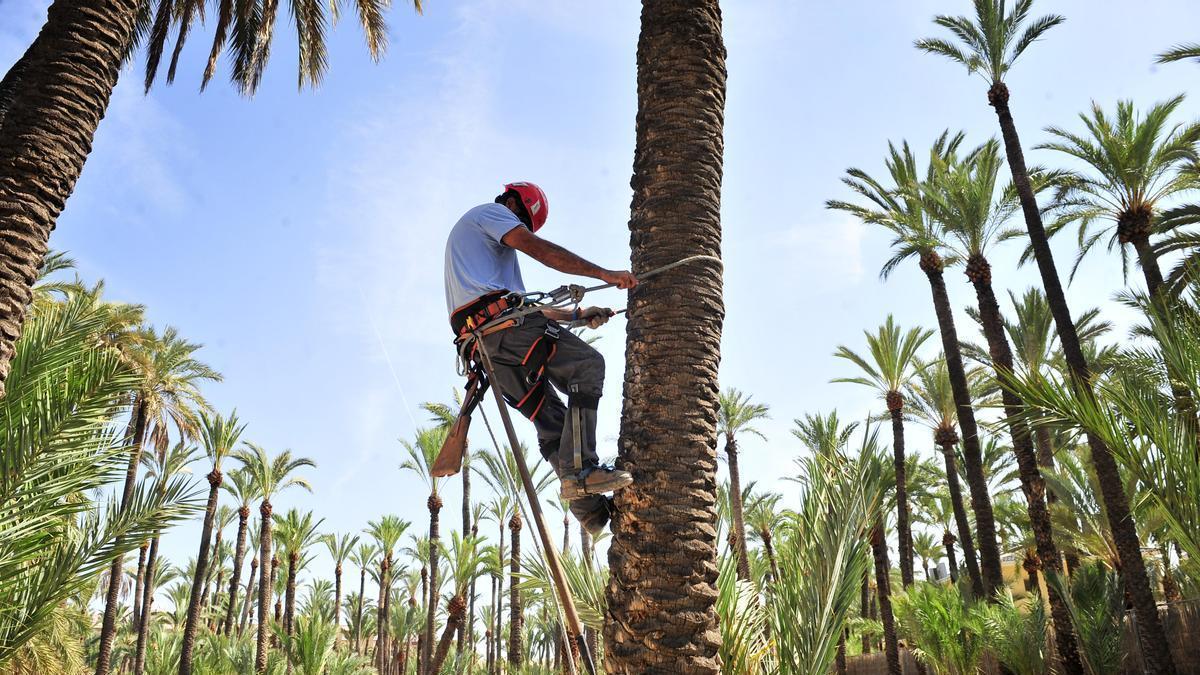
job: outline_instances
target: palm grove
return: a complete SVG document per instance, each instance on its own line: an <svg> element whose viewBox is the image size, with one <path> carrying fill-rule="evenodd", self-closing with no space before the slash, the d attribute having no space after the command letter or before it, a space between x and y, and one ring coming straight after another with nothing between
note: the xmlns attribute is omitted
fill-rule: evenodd
<svg viewBox="0 0 1200 675"><path fill-rule="evenodd" d="M909 651L930 671L967 674L995 661L1011 672L1181 672L1188 668L1176 619L1200 593L1200 313L1195 290L1199 126L1184 117L1183 96L1156 103L1101 105L1045 130L1036 149L1045 166L1027 167L1007 84L1028 50L1065 19L1032 14L1032 1L975 0L971 15L935 17L936 33L915 46L981 76L1001 133L991 140L947 131L927 149L889 143L881 170L848 169L845 191L827 204L893 237L882 275L913 264L927 277L938 326L915 327L890 316L832 354L846 370L833 386L867 386L880 402L864 421L821 410L798 415L789 444L800 446L788 490L770 493L742 474L738 453L771 408L716 382L723 306L719 266L686 267L642 285L631 295L620 460L637 479L619 498L605 566L591 537L563 515L564 566L591 644L608 672L844 672L855 656L879 651L893 674ZM281 11L278 0L109 0L97 3L56 0L42 32L0 83L0 212L7 233L0 257L0 357L4 519L0 526L0 668L15 673L311 673L570 672L577 668L558 616L548 572L528 532L513 447L480 447L461 476L461 514L444 529L442 485L429 469L452 420L452 406L428 403L429 424L404 443L401 470L424 481L429 523L405 522L384 508L358 532L332 532L314 510L276 507L322 489L312 460L253 442L253 425L206 402L203 386L222 377L184 335L146 325L143 307L104 300L103 285L70 278L70 259L48 251L50 232L79 175L123 63L144 47L148 90L170 45L166 79L174 79L183 43L205 17L215 24L203 85L226 55L235 87L249 95L258 87ZM630 228L634 272L698 253L718 254L725 70L718 3L644 0L638 52L638 115ZM1109 264L1141 272L1117 298L1142 318L1121 344L1101 310L1070 306L1048 239L1063 231L1077 234L1078 259L1118 249ZM299 85L318 85L325 70L325 32L344 11L355 14L375 57L386 47L385 3L289 1L300 45ZM1008 289L988 258L998 246L1017 247L1040 274L1040 288ZM202 522L194 558L170 562L159 549L163 534L189 518ZM950 298L945 274L964 272L975 298ZM1158 57L1165 62L1200 58L1200 48L1183 45ZM312 573L317 555L331 561L329 578ZM674 299L683 291L704 311L685 311ZM718 453L727 460L729 482L717 483ZM959 337L963 314L979 343ZM534 479L551 495L549 474Z"/></svg>

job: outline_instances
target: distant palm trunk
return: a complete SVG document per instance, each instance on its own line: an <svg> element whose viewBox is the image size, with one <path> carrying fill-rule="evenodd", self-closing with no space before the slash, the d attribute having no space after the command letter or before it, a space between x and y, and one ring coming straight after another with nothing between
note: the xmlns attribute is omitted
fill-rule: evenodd
<svg viewBox="0 0 1200 675"><path fill-rule="evenodd" d="M624 401L619 446L621 467L632 472L634 483L615 495L617 507L609 556L611 574L606 594L605 667L613 674L660 672L715 673L720 672L718 618L715 611L717 565L716 518L717 422L719 406L718 372L724 308L721 266L710 261L697 261L643 282L629 294ZM638 105L630 222L632 270L637 274L695 255L719 256L721 244L720 200L723 169L723 134L726 76L721 11L717 0L643 0L637 56Z"/></svg>
<svg viewBox="0 0 1200 675"><path fill-rule="evenodd" d="M956 527L958 532L958 543L963 548L964 560L972 586L972 591L980 598L984 592L975 548L972 537L969 518L964 505L955 459L955 448L959 439L952 429L939 431L939 436L936 440L940 444L946 468L946 475ZM951 564L951 576L957 579L957 565ZM948 547L953 560L953 541Z"/></svg>
<svg viewBox="0 0 1200 675"><path fill-rule="evenodd" d="M229 589L227 607L222 631L225 636L230 636L233 627L241 568L246 551L246 542L248 526L249 510L248 506L241 506L239 510L239 520L238 531L235 548L235 554Z"/></svg>
<svg viewBox="0 0 1200 675"><path fill-rule="evenodd" d="M335 641L340 642L341 628L342 581L343 566L340 560L335 565L335 592L334 615Z"/></svg>
<svg viewBox="0 0 1200 675"><path fill-rule="evenodd" d="M1100 438L1087 433L1088 443L1120 563L1120 571L1136 614L1139 640L1148 673L1175 673L1175 666L1158 615L1124 485L1111 451ZM1030 242L1056 326L1060 343L1074 383L1084 391L1091 391L1091 374L1072 320L1029 178L1019 137L1009 107L1009 90L1003 82L996 82L988 91L988 100L997 115L1013 179L1021 204Z"/></svg>
<svg viewBox="0 0 1200 675"><path fill-rule="evenodd" d="M300 553L299 551L289 551L286 583L285 588L285 610L283 624L285 634L291 636L294 632L294 625L296 590L296 583Z"/></svg>
<svg viewBox="0 0 1200 675"><path fill-rule="evenodd" d="M749 556L744 518L744 506L742 502L742 493L738 455L738 447L735 439L732 434L727 434L725 448L730 478L730 502L734 528L737 560L737 574L739 579L750 580Z"/></svg>
<svg viewBox="0 0 1200 675"><path fill-rule="evenodd" d="M952 584L957 584L958 579L957 570L957 564L954 547L955 541L954 535L948 529L944 531L943 540L943 545L946 551L949 576Z"/></svg>
<svg viewBox="0 0 1200 675"><path fill-rule="evenodd" d="M140 624L142 591L145 575L145 564L149 545L148 541L142 544L139 548L139 553L137 570L135 579L134 602L131 619L133 628L136 632Z"/></svg>
<svg viewBox="0 0 1200 675"><path fill-rule="evenodd" d="M935 251L928 251L920 257L920 268L927 276L930 286L956 409L957 417L962 437L964 465L973 511L975 515L980 563L978 580L968 564L968 573L972 575L972 585L977 595L990 598L1004 586L994 517L986 479L983 472L981 447L969 387L944 276L945 263Z"/></svg>
<svg viewBox="0 0 1200 675"><path fill-rule="evenodd" d="M109 568L109 580L98 648L96 675L106 675L110 672L112 647L116 634L116 626L120 582L123 575L123 556L117 555ZM147 408L142 395L136 395L129 436L130 448L126 474L119 508L123 511L132 499L147 426ZM4 353L3 336L0 336L0 393L2 393L3 379L7 374L9 354ZM0 291L0 333L3 333L4 295L8 293L7 285L0 285L6 287L4 291ZM0 186L0 215L4 212L3 202L5 190ZM5 254L0 254L0 274L6 266ZM0 157L3 157L4 141L10 134L0 139ZM23 317L24 309L22 304L18 317ZM15 125L8 130L15 133ZM0 168L0 181L4 172ZM16 330L19 335L19 324ZM39 253L38 265L41 257Z"/></svg>
<svg viewBox="0 0 1200 675"><path fill-rule="evenodd" d="M152 615L152 611L154 592L154 577L157 564L159 541L159 537L154 537L151 541L148 555L143 588L142 607L137 632L133 673L137 675L143 675L150 622Z"/></svg>
<svg viewBox="0 0 1200 675"><path fill-rule="evenodd" d="M1007 386L1001 386L1001 393L1015 456L1017 460L1020 483L1026 499L1029 517L1036 544L1037 555L1029 560L1039 559L1042 568L1054 571L1060 568L1060 556L1052 537L1050 516L1045 497L1045 484L1038 469L1036 454L1028 427L1021 414L1024 409L1023 401ZM982 256L977 254L968 259L967 274L976 291L981 324L997 379L1003 384L1005 378L1013 373L1013 357L1005 332L1005 326L992 288L990 263ZM1060 662L1067 674L1080 675L1084 672L1075 638L1075 632L1069 609L1053 585L1048 586L1048 596L1055 629L1054 633Z"/></svg>
<svg viewBox="0 0 1200 675"><path fill-rule="evenodd" d="M255 669L256 675L266 674L269 630L268 614L270 610L272 598L272 585L274 573L272 561L272 504L264 499L260 506L260 549L259 558L262 562L259 586Z"/></svg>
<svg viewBox="0 0 1200 675"><path fill-rule="evenodd" d="M890 567L883 523L878 521L871 533L871 543L874 559L876 582L876 593L881 621L883 625L885 652L889 675L903 675L899 658L897 631L890 599Z"/></svg>
<svg viewBox="0 0 1200 675"><path fill-rule="evenodd" d="M869 570L864 570L864 574L861 586L860 595L860 617L865 618L869 616L870 601ZM869 637L864 630L861 639L861 653L866 654L871 653L871 642Z"/></svg>
<svg viewBox="0 0 1200 675"><path fill-rule="evenodd" d="M209 556L220 485L222 481L222 475L219 469L214 467L207 477L210 487L209 497L203 522L200 546L196 561L182 642L179 670L179 675L190 675L192 671L192 654L201 606L201 596L204 578L209 568Z"/></svg>
<svg viewBox="0 0 1200 675"><path fill-rule="evenodd" d="M386 550L380 564L379 591L377 602L377 631L375 649L375 663L378 670L383 671L386 658L386 640L388 627L386 617L386 589L390 581L389 576L390 572L391 552ZM417 672L421 672L419 667Z"/></svg>
<svg viewBox="0 0 1200 675"><path fill-rule="evenodd" d="M0 255L0 351L0 397L8 375L16 341L20 337L33 286L48 248L49 236L78 179L92 147L93 137L107 108L120 71L120 65L132 41L140 0L108 0L104 2L57 0L49 5L47 20L30 51L21 60L19 95L14 96L3 117L4 134L0 134L0 222L4 223L6 244ZM102 633L96 673L102 675L109 672L116 616Z"/></svg>
<svg viewBox="0 0 1200 675"><path fill-rule="evenodd" d="M512 543L512 553L510 563L510 615L508 657L508 661L514 670L520 667L523 663L523 647L522 636L523 620L521 600L518 587L520 567L520 555L522 520L519 512L514 512L509 521Z"/></svg>
<svg viewBox="0 0 1200 675"><path fill-rule="evenodd" d="M425 628L425 643L423 655L423 660L427 672L433 675L429 668L433 654L433 640L435 627L438 587L438 556L439 534L439 515L443 504L441 498L436 492L431 492L426 504L430 514L430 546L429 550L430 560L430 587L427 608L427 620Z"/></svg>
<svg viewBox="0 0 1200 675"><path fill-rule="evenodd" d="M251 610L254 605L254 593L256 573L258 568L258 558L256 554L251 561L250 574L246 586L246 592L240 619L238 633L239 637L245 633L247 626Z"/></svg>
<svg viewBox="0 0 1200 675"><path fill-rule="evenodd" d="M910 516L907 492L907 486L903 413L903 395L897 391L888 391L886 398L886 404L891 420L893 436L893 455L896 484L897 528L902 585L906 588L914 584L913 561L913 545L910 526Z"/></svg>
<svg viewBox="0 0 1200 675"><path fill-rule="evenodd" d="M363 612L365 594L365 577L367 571L365 565L360 570L360 590L356 610L356 616L354 645L355 653L363 654L362 636Z"/></svg>

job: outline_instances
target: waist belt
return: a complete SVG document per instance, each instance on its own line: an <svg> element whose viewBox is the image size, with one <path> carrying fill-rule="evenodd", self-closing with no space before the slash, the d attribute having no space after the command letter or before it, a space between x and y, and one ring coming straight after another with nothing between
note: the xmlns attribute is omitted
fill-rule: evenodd
<svg viewBox="0 0 1200 675"><path fill-rule="evenodd" d="M484 295L454 311L450 318L451 327L457 337L461 337L474 331L479 327L500 316L517 305L514 295L506 291L496 291Z"/></svg>

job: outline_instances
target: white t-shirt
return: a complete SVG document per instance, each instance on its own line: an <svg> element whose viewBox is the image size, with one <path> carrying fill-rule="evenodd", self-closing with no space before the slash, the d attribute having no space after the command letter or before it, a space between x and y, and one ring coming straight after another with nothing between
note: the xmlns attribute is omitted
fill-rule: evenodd
<svg viewBox="0 0 1200 675"><path fill-rule="evenodd" d="M444 277L447 308L449 313L492 291L503 290L518 292L525 292L517 257L517 251L502 243L502 237L516 227L525 226L504 204L488 203L473 208L463 215L451 230L446 244Z"/></svg>

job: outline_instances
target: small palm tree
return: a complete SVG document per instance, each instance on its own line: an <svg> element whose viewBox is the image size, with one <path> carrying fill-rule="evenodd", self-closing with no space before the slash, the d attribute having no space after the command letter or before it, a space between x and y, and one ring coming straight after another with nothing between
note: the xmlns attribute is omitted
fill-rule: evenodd
<svg viewBox="0 0 1200 675"><path fill-rule="evenodd" d="M192 671L192 656L201 605L204 578L209 570L210 545L217 508L217 501L222 481L221 465L225 457L232 453L245 428L234 411L227 417L216 416L212 417L205 413L201 415L200 433L205 452L212 462L212 469L206 478L209 484L209 495L203 522L195 572L192 583L182 644L179 671L180 675L189 675Z"/></svg>
<svg viewBox="0 0 1200 675"><path fill-rule="evenodd" d="M365 581L368 570L374 563L379 551L377 547L370 543L364 542L358 544L350 556L351 562L360 569L360 587L354 607L354 652L361 654L363 647L362 643L364 614L365 590Z"/></svg>
<svg viewBox="0 0 1200 675"><path fill-rule="evenodd" d="M447 603L447 624L439 641L432 661L426 672L435 673L440 672L441 667L449 651L452 637L462 626L466 611L466 601L464 596L472 581L479 575L484 563L485 553L480 546L481 540L475 537L460 537L455 531L452 535L451 549L447 552L451 565L452 596Z"/></svg>
<svg viewBox="0 0 1200 675"><path fill-rule="evenodd" d="M746 540L744 505L741 499L741 484L737 437L739 433L751 434L765 440L763 434L752 425L756 421L770 418L768 405L751 402L751 397L733 388L729 388L719 397L718 436L724 435L725 439L724 449L728 464L731 488L730 493L732 517L737 546L737 571L739 579L749 580L749 558Z"/></svg>
<svg viewBox="0 0 1200 675"><path fill-rule="evenodd" d="M858 384L875 389L884 400L892 422L894 464L897 484L897 527L899 535L900 566L903 584L907 587L913 583L912 552L909 505L906 491L904 421L904 392L915 376L919 350L934 331L915 327L903 332L890 314L875 334L865 332L870 358L862 356L841 344L833 356L853 362L865 373L865 377L839 378L832 381Z"/></svg>
<svg viewBox="0 0 1200 675"><path fill-rule="evenodd" d="M333 624L339 636L341 628L341 611L343 592L342 582L343 564L351 555L359 541L359 537L348 533L338 534L330 533L321 537L321 541L326 547L335 564L335 582Z"/></svg>
<svg viewBox="0 0 1200 675"><path fill-rule="evenodd" d="M296 585L298 572L308 562L307 550L320 540L319 528L325 519L315 520L311 511L301 512L293 507L282 517L275 515L275 524L278 534L277 540L287 556L287 568L283 622L283 632L291 636L294 628L295 606L297 591Z"/></svg>
<svg viewBox="0 0 1200 675"><path fill-rule="evenodd" d="M301 487L311 492L312 487L308 480L294 474L301 468L315 468L315 463L311 459L293 456L291 450L285 450L272 457L261 447L248 442L234 455L242 464L244 469L253 479L256 494L261 498L260 507L259 557L261 568L258 604L258 630L255 663L256 675L266 674L267 664L269 628L268 617L272 597L273 549L272 533L273 507L271 500L277 493L289 487Z"/></svg>
<svg viewBox="0 0 1200 675"><path fill-rule="evenodd" d="M949 373L944 357L929 363L919 362L917 379L910 388L910 395L917 418L932 429L934 442L941 450L944 459L947 490L945 494L958 532L958 540L963 549L965 563L974 593L979 597L984 597L984 588L973 543L969 518L963 501L956 463L956 453L959 440L956 424L957 408L951 388ZM947 544L952 577L956 575L953 551L953 538L947 517L943 540L951 542Z"/></svg>
<svg viewBox="0 0 1200 675"><path fill-rule="evenodd" d="M926 577L926 581L935 581L933 569L929 563L936 562L941 555L941 548L933 534L927 531L922 531L914 536L914 551L916 555L922 562L922 568Z"/></svg>
<svg viewBox="0 0 1200 675"><path fill-rule="evenodd" d="M435 627L436 600L439 587L438 578L439 514L443 504L438 491L439 479L432 474L433 464L448 434L448 426L418 430L414 443L402 441L409 458L401 464L401 469L414 472L421 478L429 490L427 506L430 515L429 526L430 552L430 594L427 600L428 615L425 631L422 661L428 665L432 656L432 645Z"/></svg>
<svg viewBox="0 0 1200 675"><path fill-rule="evenodd" d="M222 486L233 498L237 504L238 530L225 617L222 626L222 633L226 636L230 636L233 626L242 566L245 555L251 503L257 496L251 476L242 468L229 473L228 480L222 482Z"/></svg>
<svg viewBox="0 0 1200 675"><path fill-rule="evenodd" d="M783 496L776 493L766 493L756 496L749 506L747 513L747 523L752 533L761 541L770 567L772 584L779 579L779 570L774 545L774 532L779 521L778 505Z"/></svg>
<svg viewBox="0 0 1200 675"><path fill-rule="evenodd" d="M378 616L376 622L377 635L375 649L375 662L378 669L382 671L387 657L389 616L393 559L397 545L411 524L393 515L386 515L379 519L368 522L367 532L375 539L380 555L380 562L378 579L379 597L377 604Z"/></svg>

